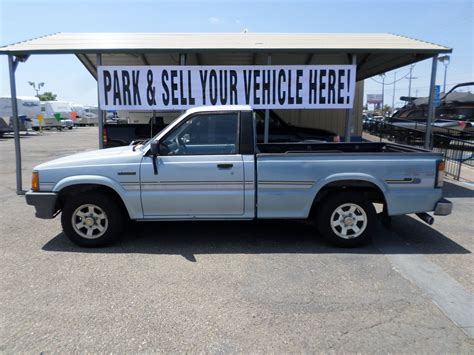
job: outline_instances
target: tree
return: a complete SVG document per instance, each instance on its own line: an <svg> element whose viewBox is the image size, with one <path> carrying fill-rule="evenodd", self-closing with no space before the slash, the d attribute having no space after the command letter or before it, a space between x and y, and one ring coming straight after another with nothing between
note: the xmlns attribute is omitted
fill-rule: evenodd
<svg viewBox="0 0 474 355"><path fill-rule="evenodd" d="M392 110L391 106L390 106L386 104L387 105L384 105L382 112L383 115L390 113Z"/></svg>
<svg viewBox="0 0 474 355"><path fill-rule="evenodd" d="M38 97L40 100L41 101L55 101L57 97L57 95L52 93L53 92L44 92L43 94L39 94Z"/></svg>

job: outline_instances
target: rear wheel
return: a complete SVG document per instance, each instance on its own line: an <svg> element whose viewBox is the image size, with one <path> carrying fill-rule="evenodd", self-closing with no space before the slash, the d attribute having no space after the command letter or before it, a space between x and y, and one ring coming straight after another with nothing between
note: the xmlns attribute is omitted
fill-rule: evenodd
<svg viewBox="0 0 474 355"><path fill-rule="evenodd" d="M78 245L86 247L99 247L110 243L118 239L122 230L124 220L122 211L115 200L105 194L97 192L89 192L79 195L75 195L68 198L64 205L61 218L62 227L67 237L73 242Z"/></svg>
<svg viewBox="0 0 474 355"><path fill-rule="evenodd" d="M337 246L344 247L354 247L370 243L375 225L376 213L373 204L365 197L363 193L348 191L346 192L337 192L331 193L319 204L317 214L317 225L323 237L331 243Z"/></svg>

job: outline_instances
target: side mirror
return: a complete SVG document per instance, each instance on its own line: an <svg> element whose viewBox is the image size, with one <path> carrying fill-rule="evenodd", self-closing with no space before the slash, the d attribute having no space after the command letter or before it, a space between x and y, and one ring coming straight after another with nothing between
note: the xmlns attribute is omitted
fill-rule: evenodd
<svg viewBox="0 0 474 355"><path fill-rule="evenodd" d="M159 142L155 140L150 143L150 150L152 154L153 155L155 156L160 154L160 146Z"/></svg>

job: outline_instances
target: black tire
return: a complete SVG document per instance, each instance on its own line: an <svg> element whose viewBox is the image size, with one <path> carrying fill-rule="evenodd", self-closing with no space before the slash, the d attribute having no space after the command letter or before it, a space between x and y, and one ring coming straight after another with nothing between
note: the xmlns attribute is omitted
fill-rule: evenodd
<svg viewBox="0 0 474 355"><path fill-rule="evenodd" d="M371 242L376 220L376 212L374 206L362 193L350 191L340 191L328 194L318 205L316 219L318 229L323 237L332 244L339 247L355 247L365 245ZM344 223L345 216L347 216L349 224ZM333 229L331 225L332 220L336 224ZM363 231L358 235L357 229ZM341 211L348 214L341 214L337 211ZM356 207L354 211L351 211L351 207ZM342 234L346 233L345 238Z"/></svg>
<svg viewBox="0 0 474 355"><path fill-rule="evenodd" d="M110 244L115 241L120 237L124 223L124 212L121 207L115 199L101 192L87 192L79 195L75 195L67 199L64 203L61 219L62 228L67 237L74 243L83 247L100 247ZM90 205L98 207L91 212L97 217L94 221L94 225L87 228L85 218L77 216L78 212L84 214L84 211L88 211L88 207L80 210L76 211L80 207L85 205ZM78 233L76 229L85 234L90 228L95 228L92 232L98 236L92 235L87 238ZM73 227L73 214L75 214L75 220L79 223L83 222L84 226L80 228ZM104 233L100 231L99 227L105 229ZM103 218L105 212L105 222Z"/></svg>

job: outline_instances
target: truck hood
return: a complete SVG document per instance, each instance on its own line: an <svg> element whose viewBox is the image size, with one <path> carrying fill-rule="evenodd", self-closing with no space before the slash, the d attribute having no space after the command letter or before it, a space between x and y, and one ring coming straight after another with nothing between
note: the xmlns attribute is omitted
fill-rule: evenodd
<svg viewBox="0 0 474 355"><path fill-rule="evenodd" d="M35 167L34 170L52 169L56 168L77 166L96 165L105 165L113 163L117 161L123 161L134 156L141 158L142 152L139 148L134 152L132 146L122 146L120 147L97 150L80 153L67 156L46 162Z"/></svg>

